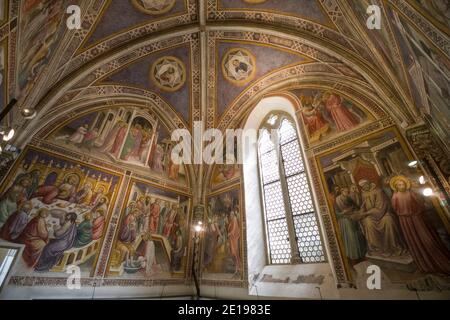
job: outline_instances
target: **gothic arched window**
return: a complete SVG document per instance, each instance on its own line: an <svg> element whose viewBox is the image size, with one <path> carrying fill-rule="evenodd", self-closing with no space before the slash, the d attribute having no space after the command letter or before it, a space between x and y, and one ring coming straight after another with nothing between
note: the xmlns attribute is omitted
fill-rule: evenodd
<svg viewBox="0 0 450 320"><path fill-rule="evenodd" d="M324 253L310 187L295 123L289 115L273 113L269 115L263 122L259 131L258 153L260 168L260 176L262 195L264 206L264 213L268 256L270 264L283 264L316 263L325 261Z"/></svg>

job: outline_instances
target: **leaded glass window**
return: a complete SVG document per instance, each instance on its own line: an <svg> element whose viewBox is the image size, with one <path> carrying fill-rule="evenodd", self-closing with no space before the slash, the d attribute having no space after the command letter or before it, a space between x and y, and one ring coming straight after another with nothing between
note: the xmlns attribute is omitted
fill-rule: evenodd
<svg viewBox="0 0 450 320"><path fill-rule="evenodd" d="M260 131L258 148L262 189L262 195L264 203L264 215L266 226L266 235L269 259L271 264L313 263L325 261L321 238L310 188L306 172L300 143L295 125L291 118L285 115L271 114L264 121Z"/></svg>

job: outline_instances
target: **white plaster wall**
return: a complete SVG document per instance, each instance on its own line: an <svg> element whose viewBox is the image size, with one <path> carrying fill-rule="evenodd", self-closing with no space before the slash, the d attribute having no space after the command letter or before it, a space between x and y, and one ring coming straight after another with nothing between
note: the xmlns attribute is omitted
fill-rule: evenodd
<svg viewBox="0 0 450 320"><path fill-rule="evenodd" d="M64 287L23 286L8 286L0 296L0 300L21 300L44 299L144 299L170 297L187 297L195 294L192 286L181 285L181 286L170 285L166 286L156 286L152 287L136 286L107 286L94 288L92 287L83 287L79 290L70 290Z"/></svg>
<svg viewBox="0 0 450 320"><path fill-rule="evenodd" d="M292 300L385 300L450 300L450 291L439 292L435 291L431 292L415 292L404 289L374 290L339 289L322 286L320 292L311 286L309 288L302 285L287 284L269 285L262 290L267 294L249 295L247 288L238 288L214 286L201 286L201 293L202 297L206 298L226 300L265 300L269 299L274 300L283 300L287 299ZM280 290L284 293L288 292L287 296L283 296L276 290ZM288 293L292 291L295 293Z"/></svg>

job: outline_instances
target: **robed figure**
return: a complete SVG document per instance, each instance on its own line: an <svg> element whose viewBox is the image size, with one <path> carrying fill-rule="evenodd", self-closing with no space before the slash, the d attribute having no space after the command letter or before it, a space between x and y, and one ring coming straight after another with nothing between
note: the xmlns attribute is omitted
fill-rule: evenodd
<svg viewBox="0 0 450 320"><path fill-rule="evenodd" d="M241 262L240 257L239 243L240 235L240 229L236 211L232 211L230 218L230 221L228 227L228 236L230 252L234 262L235 266L235 272L236 274L240 273L240 266Z"/></svg>
<svg viewBox="0 0 450 320"><path fill-rule="evenodd" d="M325 102L327 111L331 114L336 127L336 130L340 132L344 132L352 129L356 127L360 122L360 121L356 115L352 113L349 109L344 106L342 102L342 98L340 96L333 93L329 93L324 95Z"/></svg>
<svg viewBox="0 0 450 320"><path fill-rule="evenodd" d="M30 267L34 267L40 257L45 246L47 245L49 236L46 223L46 218L48 217L49 213L48 209L43 208L38 211L37 216L30 221L25 228L19 237L18 242L24 244L25 246L23 253L23 258L26 264Z"/></svg>
<svg viewBox="0 0 450 320"><path fill-rule="evenodd" d="M51 240L45 247L35 268L36 271L48 271L52 268L59 263L64 254L65 251L73 247L77 234L77 228L76 221L77 217L76 213L67 213L63 224L59 230L55 230L55 238Z"/></svg>
<svg viewBox="0 0 450 320"><path fill-rule="evenodd" d="M410 253L420 271L426 273L450 274L450 253L432 226L425 220L424 215L425 209L423 199L411 190L410 182L406 177L398 176L391 179L391 186L394 191L392 199L392 205L399 218L399 223Z"/></svg>

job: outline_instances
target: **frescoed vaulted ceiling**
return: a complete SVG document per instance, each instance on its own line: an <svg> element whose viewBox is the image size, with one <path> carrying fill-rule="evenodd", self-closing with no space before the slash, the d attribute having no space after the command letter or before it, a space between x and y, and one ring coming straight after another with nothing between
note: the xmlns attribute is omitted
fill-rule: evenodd
<svg viewBox="0 0 450 320"><path fill-rule="evenodd" d="M342 244L331 214L336 198L331 189L335 177L346 179L345 185L356 184L358 179L350 179L348 166L354 166L386 183L386 177L413 170L409 165L414 157L423 162L429 157L446 175L436 175L446 192L448 205L450 165L444 154L450 151L450 8L446 0L7 0L7 11L0 9L0 112L14 98L18 103L7 116L4 124L17 130L12 141L0 143L0 147L14 145L23 158L9 172L0 158L0 178L6 177L1 188L5 191L14 174L26 179L24 171L46 188L66 181L76 189L82 180L86 183L81 192L97 191L95 197L109 203L108 222L102 221L102 240L82 254L83 276L103 278L105 284L134 285L128 279L143 281L168 280L183 285L195 256L190 231L194 218L200 221L215 209L232 213L239 234L234 238L244 244L249 208L258 213L262 208L252 207L252 200L262 194L255 191L248 202L247 172L252 170L259 184L257 162L246 172L245 164L177 164L171 158L177 142L170 137L176 128L195 133L197 128L224 130L244 127L253 120L254 129L276 117L293 128L296 121L304 153L304 186L307 179L316 193L314 204L322 216L321 232L328 240L329 260L338 283L347 283L351 276L343 256ZM225 278L214 278L220 267L210 266L202 280L221 281L234 287L247 287L249 272L246 252L236 244L234 258L226 260L223 246ZM159 271L161 278L153 278L152 261L125 261L127 250L142 252L141 241L157 243L165 262ZM137 240L122 230L123 217L130 225L142 218L154 203L156 215L163 206L168 224L137 222L142 233ZM370 5L380 9L380 29L369 29ZM69 28L70 9L79 6L81 21L79 28ZM291 103L289 118L286 107L271 106L262 111L266 104ZM35 270L63 273L65 265ZM54 199L42 192L42 203L52 206ZM97 202L78 199L80 204L97 209ZM382 151L379 167L368 165ZM25 280L39 283L28 276L33 270L24 269ZM26 108L37 112L36 117L26 117ZM68 253L64 263L75 257L74 253ZM134 274L145 265L145 273ZM176 210L183 212L176 221ZM124 248L124 243L133 243L132 247ZM258 158L255 142L254 159Z"/></svg>
<svg viewBox="0 0 450 320"><path fill-rule="evenodd" d="M337 90L361 104L361 93L375 109L382 110L375 119L388 115L398 124L407 127L424 121L431 122L444 136L448 133L449 74L449 10L444 1L422 1L390 0L386 1L334 0L125 0L80 0L76 2L81 8L82 19L81 30L68 30L60 14L68 4L64 0L10 1L18 14L17 52L9 59L17 65L17 70L9 75L9 98L17 97L21 106L34 106L39 116L31 121L25 121L16 114L10 119L24 128L17 140L20 145L30 139L29 131L38 130L58 119L58 112L68 106L116 104L125 101L151 106L175 126L191 129L194 121L203 121L206 127L225 128L238 125L252 103L273 92L282 92L293 87L326 90ZM366 10L370 4L380 5L382 17L382 30L369 30L366 25L368 17Z"/></svg>

